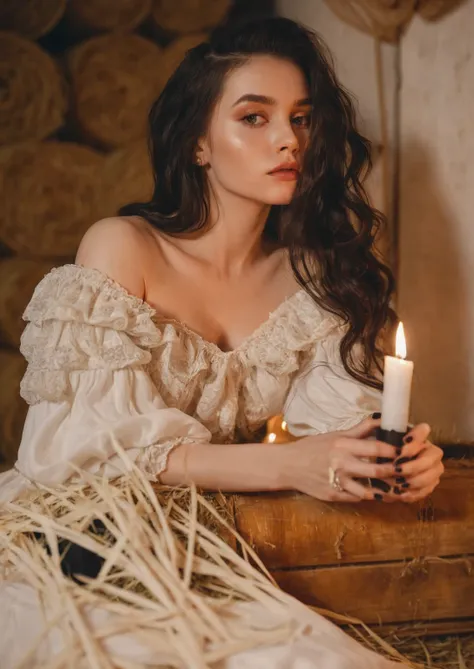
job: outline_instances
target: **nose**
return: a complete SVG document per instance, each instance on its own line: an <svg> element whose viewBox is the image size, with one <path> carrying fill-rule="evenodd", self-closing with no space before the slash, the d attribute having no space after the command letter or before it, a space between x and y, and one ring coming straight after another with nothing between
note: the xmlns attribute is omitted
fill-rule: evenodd
<svg viewBox="0 0 474 669"><path fill-rule="evenodd" d="M275 146L278 153L281 153L287 151L294 155L299 149L299 141L291 124L290 123L286 123L280 127L276 133L275 140Z"/></svg>

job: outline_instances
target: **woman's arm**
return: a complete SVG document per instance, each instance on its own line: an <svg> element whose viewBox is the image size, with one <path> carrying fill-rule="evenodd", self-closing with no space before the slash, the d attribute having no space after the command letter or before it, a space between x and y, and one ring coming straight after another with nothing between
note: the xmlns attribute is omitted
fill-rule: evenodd
<svg viewBox="0 0 474 669"><path fill-rule="evenodd" d="M380 464L365 461L360 458L395 457L396 449L392 446L367 438L379 424L380 420L368 419L349 430L305 437L296 442L281 444L239 444L223 445L204 443L186 443L177 447L171 452L166 470L160 474L159 480L166 485L188 485L193 481L198 487L208 490L217 490L237 492L296 490L323 500L334 501L359 501L363 499L374 499L374 491L353 480L353 477L385 478L394 475L393 464ZM345 482L345 492L339 492L330 486L329 477L329 468L334 468Z"/></svg>
<svg viewBox="0 0 474 669"><path fill-rule="evenodd" d="M290 453L290 444L265 444L261 443L231 444L224 445L207 443L186 443L177 447L169 454L167 470L159 475L159 480L166 485L188 485L193 482L202 489L241 492L284 490L290 488L284 474Z"/></svg>

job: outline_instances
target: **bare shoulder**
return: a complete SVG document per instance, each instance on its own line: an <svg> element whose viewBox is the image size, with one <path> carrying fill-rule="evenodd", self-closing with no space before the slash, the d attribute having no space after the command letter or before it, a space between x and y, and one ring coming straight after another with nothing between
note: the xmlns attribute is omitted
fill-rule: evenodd
<svg viewBox="0 0 474 669"><path fill-rule="evenodd" d="M143 299L145 292L144 262L147 254L147 236L144 225L132 218L120 217L110 217L94 223L88 230L81 241L76 257L76 263L82 266L99 270L122 285L129 292Z"/></svg>

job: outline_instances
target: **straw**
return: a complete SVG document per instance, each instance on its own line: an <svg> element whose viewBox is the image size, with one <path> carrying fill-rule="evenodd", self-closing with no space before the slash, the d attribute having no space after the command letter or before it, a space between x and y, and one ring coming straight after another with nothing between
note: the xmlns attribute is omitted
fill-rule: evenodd
<svg viewBox="0 0 474 669"><path fill-rule="evenodd" d="M38 38L46 34L57 24L64 12L66 5L66 0L1 0L0 5L0 24L3 29L13 31L33 40Z"/></svg>
<svg viewBox="0 0 474 669"><path fill-rule="evenodd" d="M108 631L102 626L99 635L102 640L109 638L118 630L132 630L159 657L164 654L182 662L185 666L206 667L239 651L271 642L286 642L296 630L289 617L269 632L255 630L243 618L225 616L225 606L236 601L259 601L271 612L284 613L286 595L274 587L265 576L237 554L215 533L197 521L199 513L208 512L216 523L222 520L209 500L198 494L195 488L155 490L137 469L112 482L85 474L86 483L78 482L52 490L41 487L8 506L8 512L0 516L0 563L37 589L47 610L56 612L62 607L61 625L73 638L74 657L100 669L115 665L105 653L85 612L85 605L110 614ZM63 576L59 562L58 542L60 538L73 542L102 556L105 561L96 579L86 579L83 587ZM100 518L107 528L108 540L84 530L94 518ZM71 654L64 654L52 659L48 669L70 666ZM31 532L42 532L52 554L48 560L44 547L29 536ZM231 528L226 521L222 521L224 535ZM186 496L190 500L186 512L184 501Z"/></svg>
<svg viewBox="0 0 474 669"><path fill-rule="evenodd" d="M123 146L146 136L148 114L151 106L163 88L164 81L161 69L162 50L157 44L136 34L120 35L110 34L86 40L70 51L67 60L73 91L75 122L85 138L107 148Z"/></svg>
<svg viewBox="0 0 474 669"><path fill-rule="evenodd" d="M16 348L20 347L20 338L25 326L22 315L33 293L35 287L39 282L51 269L54 263L27 259L18 257L0 259L0 336L2 342Z"/></svg>
<svg viewBox="0 0 474 669"><path fill-rule="evenodd" d="M0 32L0 78L2 89L0 100L0 145L31 139L42 139L54 132L63 124L67 108L65 82L53 58L36 44L27 39L8 32ZM16 6L21 7L21 2L15 2Z"/></svg>
<svg viewBox="0 0 474 669"><path fill-rule="evenodd" d="M0 239L16 252L24 256L50 258L70 258L74 256L82 236L93 223L104 216L104 204L100 178L104 157L89 147L67 142L48 141L44 142L27 142L2 148L0 152Z"/></svg>
<svg viewBox="0 0 474 669"><path fill-rule="evenodd" d="M103 32L109 32L124 33L133 31L144 21L150 12L152 0L69 0L66 12L66 17L68 21L68 25L75 33L86 34L91 34Z"/></svg>
<svg viewBox="0 0 474 669"><path fill-rule="evenodd" d="M153 0L152 18L159 28L166 32L182 34L197 32L215 26L223 21L231 5L231 0L181 0L177 3L176 0Z"/></svg>

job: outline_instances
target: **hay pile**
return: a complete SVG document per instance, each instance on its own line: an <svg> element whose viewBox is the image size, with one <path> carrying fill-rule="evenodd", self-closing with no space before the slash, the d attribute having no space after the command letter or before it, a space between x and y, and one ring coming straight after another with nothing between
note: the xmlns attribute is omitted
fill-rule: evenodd
<svg viewBox="0 0 474 669"><path fill-rule="evenodd" d="M15 34L1 31L0 36L0 145L8 145L25 140L45 138L59 129L64 122L67 106L65 80L57 64L51 56L38 45ZM3 26L0 13L0 26Z"/></svg>
<svg viewBox="0 0 474 669"><path fill-rule="evenodd" d="M413 626L386 635L382 638L366 627L352 627L346 630L356 639L373 650L380 653L384 650L388 656L393 656L394 651L411 662L413 667L417 669L474 669L474 634L458 635L428 636L417 635L417 628Z"/></svg>
<svg viewBox="0 0 474 669"><path fill-rule="evenodd" d="M36 39L50 32L59 21L64 13L67 4L66 0L20 0L2 0L0 3L0 24L3 30L9 30L31 39Z"/></svg>
<svg viewBox="0 0 474 669"><path fill-rule="evenodd" d="M240 651L270 644L287 643L300 633L291 617L288 605L289 597L278 588L256 554L235 531L233 521L233 500L230 496L198 494L195 488L174 488L152 485L134 467L131 473L112 482L85 473L86 482L70 483L55 489L37 488L8 506L8 511L0 514L0 567L15 580L21 579L37 591L53 625L65 635L67 645L57 657L37 665L30 651L20 666L25 668L61 669L72 666L117 667L143 669L148 663L121 656L126 646L138 653L136 639L141 643L140 652L163 660L158 666L184 666L209 667ZM470 669L474 658L474 639L454 637L426 639L395 634L381 638L358 621L326 611L317 610L338 624L348 626L350 634L369 648L394 660L404 661L414 668ZM100 556L104 562L96 579L68 579L60 569L64 542L72 542ZM234 614L238 605L259 604L269 619L278 621L268 629L258 628L248 616ZM106 532L96 533L90 529L92 521L102 522ZM34 539L32 533L41 533L43 540ZM126 640L118 647L117 635Z"/></svg>
<svg viewBox="0 0 474 669"><path fill-rule="evenodd" d="M296 631L285 613L287 596L277 589L256 556L238 538L231 526L217 509L223 509L221 499L212 503L194 490L160 488L156 491L137 469L131 475L118 478L113 484L91 475L87 484L70 484L54 490L36 490L9 506L9 512L0 516L0 566L36 589L46 610L52 612L52 618L67 640L67 648L42 668L80 667L85 660L90 667L145 666L139 663L129 665L119 657L110 658L103 648L116 634L134 635L150 654L172 666L206 667L239 651L270 643L287 642ZM84 579L87 585L80 585L61 573L59 539L75 543L105 559L97 579ZM270 615L275 614L283 621L271 630L254 629L250 620L228 614L229 602L259 602ZM91 521L98 519L104 523L107 531L101 536L88 531ZM101 614L103 624L93 630L88 613L91 609ZM235 536L241 548L240 556L221 536ZM21 666L34 666L30 652ZM44 534L44 543L33 539L32 532Z"/></svg>

